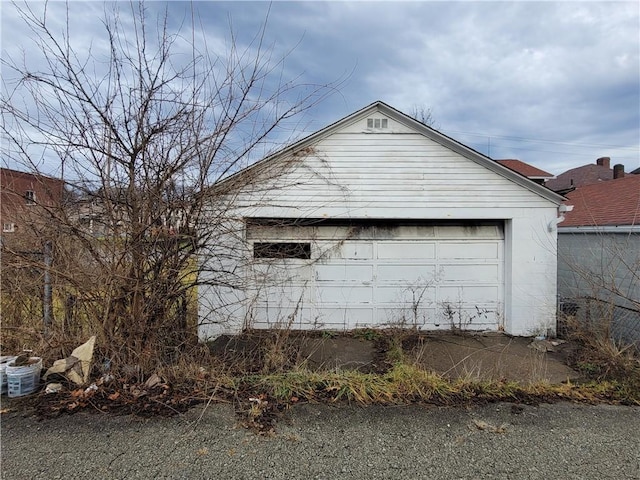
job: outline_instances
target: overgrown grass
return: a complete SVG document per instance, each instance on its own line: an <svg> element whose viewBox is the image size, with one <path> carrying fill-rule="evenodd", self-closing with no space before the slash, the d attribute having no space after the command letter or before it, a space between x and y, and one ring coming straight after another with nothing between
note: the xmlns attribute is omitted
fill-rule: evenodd
<svg viewBox="0 0 640 480"><path fill-rule="evenodd" d="M428 370L413 360L407 349L411 348L410 333L394 331L374 334L366 332L356 338L370 341L386 356L386 371L330 370L310 369L295 350L297 332L265 332L232 339L215 353L207 345L195 344L170 362L159 362L154 372L144 372L137 378L118 377L112 392L124 385L142 381L152 373L160 375L178 395L200 402L225 400L232 402L254 419L264 409L304 402L354 403L362 405L381 404L415 404L466 405L481 402L505 401L531 403L562 401L640 405L640 364L632 351L597 347L598 343L581 343L576 359L576 367L583 366L584 380L573 383L552 384L545 382L483 381L469 376L452 380ZM40 347L64 356L79 344L58 340L54 337L40 337ZM99 359L95 356L94 378L98 375ZM50 354L43 356L50 365L55 358ZM587 363L597 369L584 368ZM325 339L330 342L337 334Z"/></svg>
<svg viewBox="0 0 640 480"><path fill-rule="evenodd" d="M626 344L613 337L611 333L612 318L604 317L598 321L587 324L580 322L573 317L568 317L564 319L568 327L568 338L578 346L571 362L571 366L591 380L593 384L598 385L610 386L618 396L629 398L633 403L637 403L640 396L640 353L634 344Z"/></svg>
<svg viewBox="0 0 640 480"><path fill-rule="evenodd" d="M593 381L582 383L551 384L547 383L523 384L516 382L477 382L466 380L450 381L414 365L397 364L385 374L365 373L354 371L332 372L316 372L303 369L268 375L252 375L235 379L234 387L239 391L265 395L278 402L289 403L302 400L313 402L351 402L363 405L378 404L403 404L420 403L444 405L465 404L479 402L508 401L533 403L565 400L586 403L616 403L640 405L640 391L627 382L613 381Z"/></svg>
<svg viewBox="0 0 640 480"><path fill-rule="evenodd" d="M374 342L383 348L390 368L384 373L373 373L350 370L326 371L311 370L297 364L288 370L273 371L261 374L235 375L232 388L240 395L263 395L276 402L289 403L300 401L319 402L347 402L365 405L374 404L395 404L426 403L448 405L493 401L509 401L533 403L565 400L584 403L615 403L640 405L640 371L637 358L629 351L625 351L624 369L612 376L613 370L609 369L607 374L572 383L552 384L546 382L484 381L467 378L452 380L425 369L410 359L403 347L403 343L411 333L394 331L374 334L364 331L354 333L356 338ZM594 355L594 345L581 345L581 349L586 349ZM596 350L598 356L603 354L603 350Z"/></svg>

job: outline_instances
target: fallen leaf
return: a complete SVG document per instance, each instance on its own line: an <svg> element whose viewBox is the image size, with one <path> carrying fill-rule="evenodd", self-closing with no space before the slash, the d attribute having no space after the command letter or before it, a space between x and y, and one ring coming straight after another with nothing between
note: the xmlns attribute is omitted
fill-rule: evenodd
<svg viewBox="0 0 640 480"><path fill-rule="evenodd" d="M76 389L71 392L71 396L74 398L84 397L85 393L83 389Z"/></svg>
<svg viewBox="0 0 640 480"><path fill-rule="evenodd" d="M488 429L489 425L488 423L481 420L475 419L473 419L473 422L477 428L481 430L485 430Z"/></svg>
<svg viewBox="0 0 640 480"><path fill-rule="evenodd" d="M506 431L504 425L496 426L482 420L477 419L473 419L473 422L478 430L488 431L492 433L505 433Z"/></svg>
<svg viewBox="0 0 640 480"><path fill-rule="evenodd" d="M116 392L108 396L108 399L112 401L114 401L118 399L120 395L120 392Z"/></svg>
<svg viewBox="0 0 640 480"><path fill-rule="evenodd" d="M59 383L51 383L46 386L45 391L46 394L54 394L60 392L63 386Z"/></svg>
<svg viewBox="0 0 640 480"><path fill-rule="evenodd" d="M147 394L147 392L138 388L134 387L132 387L131 390L131 394L136 398L137 398L148 395Z"/></svg>
<svg viewBox="0 0 640 480"><path fill-rule="evenodd" d="M154 372L147 380L144 385L147 389L152 389L162 383L162 380L160 376L155 373Z"/></svg>

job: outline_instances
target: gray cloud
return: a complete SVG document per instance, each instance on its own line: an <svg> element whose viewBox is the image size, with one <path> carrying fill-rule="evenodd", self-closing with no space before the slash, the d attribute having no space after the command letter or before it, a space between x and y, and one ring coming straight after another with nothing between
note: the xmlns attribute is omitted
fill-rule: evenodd
<svg viewBox="0 0 640 480"><path fill-rule="evenodd" d="M640 167L640 6L635 2L279 2L270 5L263 2L196 2L196 16L202 25L210 48L222 52L229 41L228 31L231 24L241 45L249 45L270 9L265 42L276 57L287 56L283 66L284 77L300 76L301 82L326 83L353 73L341 90L307 114L300 123L288 126L308 134L379 98L406 113L416 104L431 107L441 131L484 153L496 158L518 158L555 173L596 160L597 156L608 155L630 169ZM72 22L84 44L92 43L98 49L102 4L69 3ZM2 17L3 55L17 53L20 42L27 53L32 47L25 41L15 16L5 4ZM146 5L151 15L168 8L172 25L188 30L191 15L188 3L176 2L167 4L152 2Z"/></svg>

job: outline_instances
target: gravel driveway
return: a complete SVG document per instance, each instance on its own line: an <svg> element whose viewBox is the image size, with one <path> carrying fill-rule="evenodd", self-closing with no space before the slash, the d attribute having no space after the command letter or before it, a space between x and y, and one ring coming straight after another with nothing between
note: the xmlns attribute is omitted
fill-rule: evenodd
<svg viewBox="0 0 640 480"><path fill-rule="evenodd" d="M611 406L587 406L567 404L520 406L503 403L471 408L403 407L371 407L299 405L280 419L275 437L260 437L238 426L232 408L227 405L211 405L199 421L202 407L178 417L146 419L83 413L43 421L15 412L2 414L2 479L146 478L277 479L329 479L342 478L365 479L469 479L492 478L529 479L640 479L640 408Z"/></svg>

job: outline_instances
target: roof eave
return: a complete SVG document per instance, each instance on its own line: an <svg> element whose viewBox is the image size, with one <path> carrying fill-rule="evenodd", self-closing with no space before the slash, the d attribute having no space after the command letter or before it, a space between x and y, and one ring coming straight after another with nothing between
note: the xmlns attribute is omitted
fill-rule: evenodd
<svg viewBox="0 0 640 480"><path fill-rule="evenodd" d="M628 233L640 233L640 225L620 225L584 226L562 226L561 223L558 227L558 233L621 233L619 234Z"/></svg>

